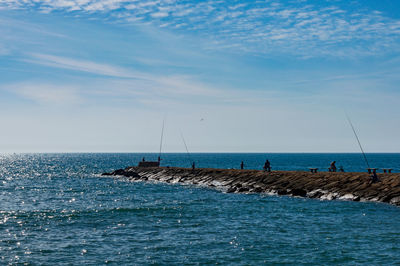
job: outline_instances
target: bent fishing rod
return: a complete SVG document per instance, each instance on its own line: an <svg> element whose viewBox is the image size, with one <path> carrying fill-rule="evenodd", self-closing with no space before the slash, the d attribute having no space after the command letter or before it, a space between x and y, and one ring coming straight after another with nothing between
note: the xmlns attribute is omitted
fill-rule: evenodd
<svg viewBox="0 0 400 266"><path fill-rule="evenodd" d="M159 154L159 158L158 156L159 160L161 158L161 154L162 148L163 138L165 123L166 117L164 117L162 125L161 137L160 141Z"/></svg>
<svg viewBox="0 0 400 266"><path fill-rule="evenodd" d="M190 162L194 162L193 161L190 155L187 145L182 132L180 130L180 134L184 144L188 157L190 161Z"/></svg>
<svg viewBox="0 0 400 266"><path fill-rule="evenodd" d="M370 168L370 166L366 156L363 149L360 141L353 125L349 117L346 112L346 117L350 125L355 136L361 151L365 161L368 168Z"/></svg>

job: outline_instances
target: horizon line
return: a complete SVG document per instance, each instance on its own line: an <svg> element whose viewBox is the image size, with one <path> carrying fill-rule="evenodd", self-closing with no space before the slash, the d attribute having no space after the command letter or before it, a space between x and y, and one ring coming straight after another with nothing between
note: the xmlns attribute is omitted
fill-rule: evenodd
<svg viewBox="0 0 400 266"><path fill-rule="evenodd" d="M61 152L43 151L40 152L0 152L0 155L25 154L154 154L158 156L159 152L153 152L155 151L150 152L142 151L129 152L125 151L63 151ZM190 154L250 154L363 154L360 152L314 152L308 151L302 152L298 151L280 152L266 152L238 151L231 152L227 151L208 151L206 152L202 151L200 152L190 152ZM365 154L400 154L400 152L390 152L381 151L377 152L365 152ZM172 151L173 152L164 152L160 154L187 154L187 152L181 151L176 152Z"/></svg>

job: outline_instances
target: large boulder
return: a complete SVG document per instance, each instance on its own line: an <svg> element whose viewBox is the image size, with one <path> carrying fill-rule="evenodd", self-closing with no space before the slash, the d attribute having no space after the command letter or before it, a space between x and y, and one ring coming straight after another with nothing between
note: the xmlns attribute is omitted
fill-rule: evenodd
<svg viewBox="0 0 400 266"><path fill-rule="evenodd" d="M112 174L113 173L109 173L106 172L101 174L103 176L111 176Z"/></svg>
<svg viewBox="0 0 400 266"><path fill-rule="evenodd" d="M291 191L292 196L295 196L306 197L307 193L307 191L303 189L296 188L292 190Z"/></svg>
<svg viewBox="0 0 400 266"><path fill-rule="evenodd" d="M390 200L390 204L399 205L400 205L400 196L396 197L395 197Z"/></svg>
<svg viewBox="0 0 400 266"><path fill-rule="evenodd" d="M140 178L140 175L137 173L133 171L125 171L123 175L126 177L129 177Z"/></svg>
<svg viewBox="0 0 400 266"><path fill-rule="evenodd" d="M249 190L249 188L245 187L240 187L238 190L239 193L244 192L248 192Z"/></svg>
<svg viewBox="0 0 400 266"><path fill-rule="evenodd" d="M287 189L278 189L277 194L280 195L288 195L288 193Z"/></svg>
<svg viewBox="0 0 400 266"><path fill-rule="evenodd" d="M237 187L233 186L233 187L228 188L226 192L227 193L235 193L237 191Z"/></svg>
<svg viewBox="0 0 400 266"><path fill-rule="evenodd" d="M123 169L119 169L114 171L113 170L112 175L124 175L125 174L125 170Z"/></svg>
<svg viewBox="0 0 400 266"><path fill-rule="evenodd" d="M117 170L116 170L110 173L106 172L108 173L102 173L102 176L111 176L122 175L120 176L124 175L125 171L124 169L119 169Z"/></svg>

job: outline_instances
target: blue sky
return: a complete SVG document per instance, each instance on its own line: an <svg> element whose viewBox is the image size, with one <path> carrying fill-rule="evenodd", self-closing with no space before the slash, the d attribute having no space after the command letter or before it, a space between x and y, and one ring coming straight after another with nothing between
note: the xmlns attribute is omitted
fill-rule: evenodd
<svg viewBox="0 0 400 266"><path fill-rule="evenodd" d="M185 152L180 132L184 134L189 150L201 152L358 152L358 146L345 117L346 111L351 117L367 152L400 152L400 114L400 4L395 1L285 0L248 1L104 0L0 0L0 121L2 128L0 135L0 152L157 152L163 117L167 118L164 150L168 152Z"/></svg>

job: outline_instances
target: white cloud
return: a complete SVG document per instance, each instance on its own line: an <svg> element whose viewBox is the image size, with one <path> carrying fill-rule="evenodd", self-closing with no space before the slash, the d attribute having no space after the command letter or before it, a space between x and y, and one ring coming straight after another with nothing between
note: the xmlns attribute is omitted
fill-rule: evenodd
<svg viewBox="0 0 400 266"><path fill-rule="evenodd" d="M169 16L168 12L154 12L156 13L152 13L151 16L151 17L156 18L162 18L167 17Z"/></svg>
<svg viewBox="0 0 400 266"><path fill-rule="evenodd" d="M120 67L107 64L104 64L91 61L74 59L70 58L44 54L32 54L30 59L26 59L25 61L32 63L53 67L68 69L78 71L86 72L95 74L100 75L124 78L147 78L145 75L140 73L131 71Z"/></svg>
<svg viewBox="0 0 400 266"><path fill-rule="evenodd" d="M277 52L297 55L301 57L320 56L337 56L348 55L353 51L354 42L363 43L357 50L354 56L376 54L388 51L388 46L393 50L399 50L398 40L400 36L400 21L396 19L387 17L381 12L374 10L359 10L355 13L351 3L346 3L349 9L342 9L336 6L334 2L329 6L322 8L312 5L289 2L284 4L277 1L215 1L211 0L201 1L185 1L185 3L175 0L57 0L53 1L45 0L3 0L0 4L2 8L30 8L38 5L40 10L62 10L67 12L71 11L91 14L96 13L109 13L108 19L112 18L125 22L140 23L150 23L156 26L178 31L194 31L205 38L210 38L214 45L209 47L215 49L227 49L228 45L231 49L262 54L273 54Z"/></svg>
<svg viewBox="0 0 400 266"><path fill-rule="evenodd" d="M102 76L106 76L118 79L126 80L123 87L132 87L136 92L140 91L145 94L152 96L156 94L165 97L177 97L179 98L191 96L212 97L225 97L221 90L205 85L200 82L196 81L194 77L178 75L157 75L149 73L140 72L127 68L101 63L52 55L42 54L32 54L31 58L23 60L26 62L50 67L66 69L94 74ZM112 85L109 87L115 89Z"/></svg>
<svg viewBox="0 0 400 266"><path fill-rule="evenodd" d="M23 83L22 83L5 86L6 89L13 92L22 97L26 99L31 100L40 104L65 105L78 104L82 103L83 99L79 95L79 89L75 87L62 86L51 84L24 83Z"/></svg>

